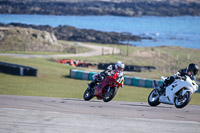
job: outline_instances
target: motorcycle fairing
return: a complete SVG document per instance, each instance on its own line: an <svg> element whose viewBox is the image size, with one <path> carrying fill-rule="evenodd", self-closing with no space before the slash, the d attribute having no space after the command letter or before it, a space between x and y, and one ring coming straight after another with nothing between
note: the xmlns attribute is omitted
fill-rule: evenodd
<svg viewBox="0 0 200 133"><path fill-rule="evenodd" d="M175 94L180 90L183 88L186 88L186 91L191 91L193 93L197 90L196 83L194 84L190 78L188 77L187 76L186 81L178 79L176 80L170 85L165 89L165 94L167 95L163 96L165 95L160 96L159 101L164 103L173 104L174 104L174 100L176 95Z"/></svg>
<svg viewBox="0 0 200 133"><path fill-rule="evenodd" d="M94 95L100 99L102 99L103 98L102 93L103 88L105 88L108 83L106 80L103 80L103 81L99 83L99 84L95 90Z"/></svg>
<svg viewBox="0 0 200 133"><path fill-rule="evenodd" d="M117 74L116 72L112 77L113 78L109 78L109 76L106 78L101 82L99 84L95 90L94 94L97 98L102 99L103 98L102 94L103 88L105 88L108 84L114 80L116 80L118 75Z"/></svg>

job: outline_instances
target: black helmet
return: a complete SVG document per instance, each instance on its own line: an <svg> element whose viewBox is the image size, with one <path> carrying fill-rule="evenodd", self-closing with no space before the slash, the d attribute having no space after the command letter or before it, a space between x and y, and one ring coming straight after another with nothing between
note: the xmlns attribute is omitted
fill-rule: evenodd
<svg viewBox="0 0 200 133"><path fill-rule="evenodd" d="M198 73L199 69L198 65L197 65L193 63L192 63L188 65L187 69L187 73L190 72L191 72L192 75L196 75Z"/></svg>

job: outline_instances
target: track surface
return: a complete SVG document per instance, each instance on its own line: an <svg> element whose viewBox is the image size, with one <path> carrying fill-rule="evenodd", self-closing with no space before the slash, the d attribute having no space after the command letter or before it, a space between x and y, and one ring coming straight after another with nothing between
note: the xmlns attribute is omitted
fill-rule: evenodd
<svg viewBox="0 0 200 133"><path fill-rule="evenodd" d="M189 105L182 109L177 109L172 105L167 105L161 104L156 107L151 107L146 103L135 102L113 101L107 103L97 100L85 101L81 99L59 98L42 97L24 96L16 96L0 95L0 133L63 133L63 132L67 133L106 132L112 133L116 132L123 133L127 132L128 133L151 133L155 132L160 133L199 133L200 129L200 106L193 105Z"/></svg>

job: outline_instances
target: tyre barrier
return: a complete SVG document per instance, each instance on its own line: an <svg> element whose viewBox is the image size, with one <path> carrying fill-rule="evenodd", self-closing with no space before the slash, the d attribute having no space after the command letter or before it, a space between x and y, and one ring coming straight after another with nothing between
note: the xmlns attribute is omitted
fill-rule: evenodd
<svg viewBox="0 0 200 133"><path fill-rule="evenodd" d="M129 65L125 65L124 71L132 71L136 72L149 71L154 70L157 68L153 66L143 66ZM112 63L107 64L103 63L99 63L97 67L97 68L102 70L106 69L109 65L115 65Z"/></svg>
<svg viewBox="0 0 200 133"><path fill-rule="evenodd" d="M140 87L149 88L153 88L153 80L151 79L145 79L137 77L135 77L125 76L124 83L126 85ZM99 74L96 72L91 72L79 70L73 69L71 69L70 72L70 77L75 79L86 80L93 80L92 76L95 74ZM160 86L163 82L161 80L157 80L159 85ZM199 84L199 89L195 92L200 93L200 86Z"/></svg>
<svg viewBox="0 0 200 133"><path fill-rule="evenodd" d="M92 76L95 74L97 74L97 72L89 72L80 70L72 69L70 71L70 77L75 79L88 80L93 80Z"/></svg>
<svg viewBox="0 0 200 133"><path fill-rule="evenodd" d="M0 72L7 74L15 75L26 76L37 76L37 69L32 67L26 66L15 64L5 62L1 62L0 60Z"/></svg>

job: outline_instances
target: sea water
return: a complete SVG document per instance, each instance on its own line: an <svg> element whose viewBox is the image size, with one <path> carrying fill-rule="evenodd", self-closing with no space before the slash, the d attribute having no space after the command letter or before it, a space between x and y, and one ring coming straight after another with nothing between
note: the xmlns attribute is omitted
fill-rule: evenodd
<svg viewBox="0 0 200 133"><path fill-rule="evenodd" d="M150 46L160 46L164 45L169 46L179 46L187 48L200 49L200 17L194 16L167 17L149 16L134 17L112 16L65 16L43 15L24 15L4 14L0 14L0 23L4 23L6 24L14 22L17 23L31 24L38 25L49 25L55 27L61 25L68 25L83 29L90 29L110 32L110 31L123 33L127 35L127 32L132 34L146 37L146 36L154 38L154 40L143 40L138 42L128 41L123 43L128 43L137 46L147 47Z"/></svg>

